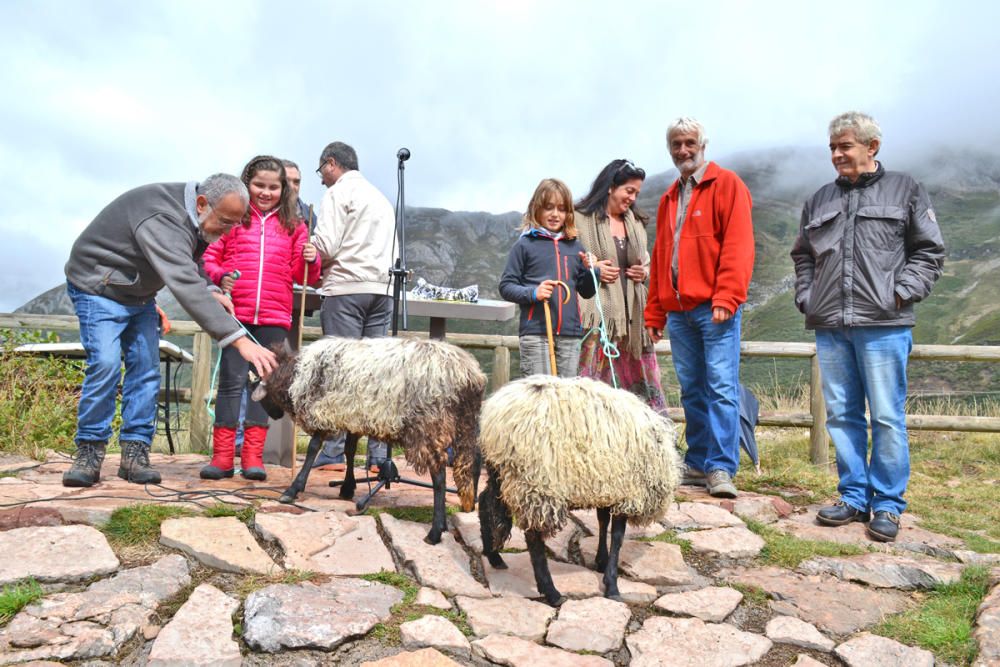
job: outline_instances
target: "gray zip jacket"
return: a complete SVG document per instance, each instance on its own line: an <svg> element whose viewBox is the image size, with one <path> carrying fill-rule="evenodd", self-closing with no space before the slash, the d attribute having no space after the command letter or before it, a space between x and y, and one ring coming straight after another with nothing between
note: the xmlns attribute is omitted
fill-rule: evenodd
<svg viewBox="0 0 1000 667"><path fill-rule="evenodd" d="M211 295L213 287L198 262L207 245L200 232L192 211L196 184L192 183L162 183L142 186L124 193L105 207L81 234L74 244L64 270L68 281L83 292L104 297L125 305L147 304L164 285L168 286L181 305L195 321L224 347L245 334L240 326Z"/></svg>
<svg viewBox="0 0 1000 667"><path fill-rule="evenodd" d="M944 243L926 189L906 173L885 171L879 162L876 172L862 175L855 184L843 178L821 188L804 204L799 233L791 252L795 267L795 304L805 316L807 329L864 326L914 326L913 304L927 297L942 271L945 251ZM897 296L902 305L897 308Z"/></svg>

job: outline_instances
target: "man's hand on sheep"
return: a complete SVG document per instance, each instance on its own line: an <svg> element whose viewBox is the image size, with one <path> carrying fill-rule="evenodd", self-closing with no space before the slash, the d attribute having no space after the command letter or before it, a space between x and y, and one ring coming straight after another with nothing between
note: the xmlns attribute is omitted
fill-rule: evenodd
<svg viewBox="0 0 1000 667"><path fill-rule="evenodd" d="M260 377L266 379L277 366L277 360L274 353L267 349L255 343L245 336L242 336L234 341L232 344L243 358L253 366Z"/></svg>

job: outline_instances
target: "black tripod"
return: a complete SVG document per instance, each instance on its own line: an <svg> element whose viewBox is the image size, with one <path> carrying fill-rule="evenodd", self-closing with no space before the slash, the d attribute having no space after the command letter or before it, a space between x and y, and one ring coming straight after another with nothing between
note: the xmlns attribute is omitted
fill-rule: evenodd
<svg viewBox="0 0 1000 667"><path fill-rule="evenodd" d="M405 256L405 163L410 157L410 151L404 147L397 152L398 166L398 193L396 211L394 242L399 239L399 255L389 272L392 278L393 290L392 337L398 336L400 318L404 332L408 327L406 303L406 287L409 277ZM390 489L392 484L398 482L434 489L432 484L418 480L402 478L392 458L392 443L386 443L388 450L386 459L379 464L379 471L376 477L367 476L356 480L358 482L376 482L367 495L356 501L357 511L363 511L375 494L383 488ZM349 463L353 462L357 438L349 433L345 447L345 454ZM344 481L338 480L329 482L330 488L342 485ZM457 494L457 489L446 487L445 491ZM440 472L443 483L444 470Z"/></svg>

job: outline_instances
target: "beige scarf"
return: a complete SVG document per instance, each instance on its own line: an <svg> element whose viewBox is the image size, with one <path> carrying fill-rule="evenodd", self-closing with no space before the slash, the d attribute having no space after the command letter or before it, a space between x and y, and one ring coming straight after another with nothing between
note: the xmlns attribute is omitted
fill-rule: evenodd
<svg viewBox="0 0 1000 667"><path fill-rule="evenodd" d="M645 331L643 312L646 304L647 288L645 282L639 283L626 278L624 266L617 281L609 284L600 283L598 294L600 300L609 339L619 345L623 344L632 356L638 358L644 348L652 344ZM613 265L618 266L617 253L607 214L586 215L576 210L574 218L584 249L596 256L596 261L611 260ZM640 264L648 268L650 260L645 229L630 210L626 210L624 220L627 242L628 266ZM585 330L600 327L601 319L597 311L596 299L580 299L582 325ZM628 313L621 285L624 280L628 291Z"/></svg>

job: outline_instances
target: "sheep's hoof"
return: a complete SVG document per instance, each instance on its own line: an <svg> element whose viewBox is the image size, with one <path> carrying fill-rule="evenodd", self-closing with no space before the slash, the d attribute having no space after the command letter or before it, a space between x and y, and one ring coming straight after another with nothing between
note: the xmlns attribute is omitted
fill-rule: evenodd
<svg viewBox="0 0 1000 667"><path fill-rule="evenodd" d="M344 486L342 486L339 495L339 499L350 500L354 498L355 489Z"/></svg>
<svg viewBox="0 0 1000 667"><path fill-rule="evenodd" d="M508 566L502 558L499 552L493 552L485 554L491 566L495 569L508 569Z"/></svg>
<svg viewBox="0 0 1000 667"><path fill-rule="evenodd" d="M432 530L424 537L424 542L431 545L438 545L441 541L441 532Z"/></svg>
<svg viewBox="0 0 1000 667"><path fill-rule="evenodd" d="M620 602L624 602L623 598L619 593L609 594L606 593L604 597L610 600Z"/></svg>
<svg viewBox="0 0 1000 667"><path fill-rule="evenodd" d="M293 504L297 497L298 493L290 493L286 491L279 497L278 502L284 504Z"/></svg>
<svg viewBox="0 0 1000 667"><path fill-rule="evenodd" d="M557 608L561 607L563 603L567 600L566 596L561 595L557 591L552 595L545 595L545 603L552 607Z"/></svg>

